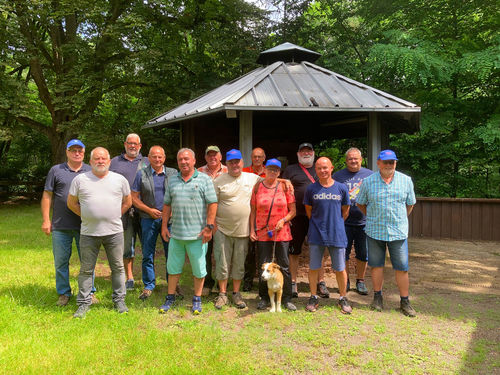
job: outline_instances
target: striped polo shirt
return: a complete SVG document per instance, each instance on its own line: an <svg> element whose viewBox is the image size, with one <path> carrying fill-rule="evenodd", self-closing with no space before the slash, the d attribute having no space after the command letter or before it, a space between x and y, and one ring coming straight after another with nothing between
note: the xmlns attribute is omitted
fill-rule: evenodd
<svg viewBox="0 0 500 375"><path fill-rule="evenodd" d="M171 236L176 239L181 240L196 240L206 224L207 204L216 203L217 199L212 180L208 175L199 172L195 169L194 173L187 182L183 180L180 172L168 179L168 184L165 192L164 201L165 205L170 205L172 210L172 223Z"/></svg>
<svg viewBox="0 0 500 375"><path fill-rule="evenodd" d="M357 197L357 203L367 206L367 210L365 231L367 235L374 239L385 241L390 241L406 239L408 236L408 226L407 205L414 205L416 202L412 181L410 177L402 173L395 171L394 177L390 183L386 184L382 178L379 171L364 179Z"/></svg>

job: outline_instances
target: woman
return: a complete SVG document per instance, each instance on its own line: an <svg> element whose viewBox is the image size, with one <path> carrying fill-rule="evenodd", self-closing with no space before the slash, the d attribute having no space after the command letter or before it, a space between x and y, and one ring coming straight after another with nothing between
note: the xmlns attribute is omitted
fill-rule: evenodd
<svg viewBox="0 0 500 375"><path fill-rule="evenodd" d="M281 162L276 159L269 159L265 165L266 173L265 179L256 185L252 194L251 203L250 228L250 239L257 242L257 248L259 255L259 270L264 263L273 261L273 249L275 245L275 262L280 266L284 279L282 304L287 310L295 311L296 307L290 302L292 293L288 254L289 241L292 239L289 222L296 214L294 194L289 191L284 192L283 185L277 180L281 170ZM258 304L257 308L262 311L269 306L270 302L267 290L267 283L259 277L259 295L261 299Z"/></svg>

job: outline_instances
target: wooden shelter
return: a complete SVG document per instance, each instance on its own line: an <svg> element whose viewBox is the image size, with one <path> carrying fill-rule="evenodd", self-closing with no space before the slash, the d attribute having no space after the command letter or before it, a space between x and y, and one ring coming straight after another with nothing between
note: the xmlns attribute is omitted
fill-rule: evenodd
<svg viewBox="0 0 500 375"><path fill-rule="evenodd" d="M223 153L232 148L239 148L243 153L245 165L249 165L252 147L262 147L266 152L267 158L280 157L294 164L298 145L303 142L314 143L333 138L342 139L368 137L368 166L374 170L378 153L388 146L388 134L393 133L412 133L418 131L420 126L420 107L414 104L313 64L321 54L289 43L284 43L261 53L257 61L264 65L234 80L171 110L147 122L144 127L179 126L181 131L180 146L193 148L197 155L202 155L206 146L214 144L219 146Z"/></svg>

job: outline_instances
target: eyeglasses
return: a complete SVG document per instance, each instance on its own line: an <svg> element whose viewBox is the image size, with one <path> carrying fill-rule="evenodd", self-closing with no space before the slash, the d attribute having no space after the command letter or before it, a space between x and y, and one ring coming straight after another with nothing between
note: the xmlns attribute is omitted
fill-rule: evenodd
<svg viewBox="0 0 500 375"><path fill-rule="evenodd" d="M383 160L383 162L382 160L383 164L387 165L391 165L395 164L395 160Z"/></svg>
<svg viewBox="0 0 500 375"><path fill-rule="evenodd" d="M68 151L72 153L83 153L85 152L84 149L69 149Z"/></svg>
<svg viewBox="0 0 500 375"><path fill-rule="evenodd" d="M132 142L127 142L126 141L127 145L132 146L136 146L140 145L140 143Z"/></svg>

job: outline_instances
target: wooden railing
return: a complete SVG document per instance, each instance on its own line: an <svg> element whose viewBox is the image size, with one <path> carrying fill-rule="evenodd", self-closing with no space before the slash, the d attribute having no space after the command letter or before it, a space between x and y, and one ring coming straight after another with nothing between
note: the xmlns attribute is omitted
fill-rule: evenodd
<svg viewBox="0 0 500 375"><path fill-rule="evenodd" d="M496 241L500 241L500 199L447 198L437 198L419 197L410 217L409 234L410 237L424 237L438 239L475 240Z"/></svg>

